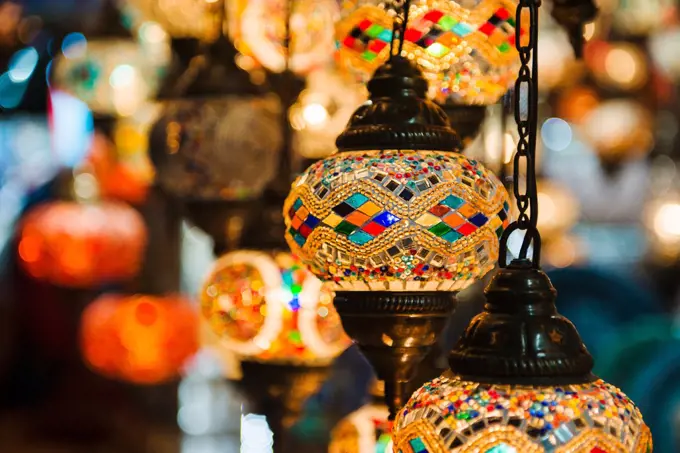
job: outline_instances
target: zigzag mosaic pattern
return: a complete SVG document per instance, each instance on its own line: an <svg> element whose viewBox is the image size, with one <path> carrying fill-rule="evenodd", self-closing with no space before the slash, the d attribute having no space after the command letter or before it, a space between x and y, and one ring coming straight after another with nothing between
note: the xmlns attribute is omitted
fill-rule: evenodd
<svg viewBox="0 0 680 453"><path fill-rule="evenodd" d="M498 253L498 239L509 222L508 214L507 193L497 179L479 164L456 153L403 151L369 151L337 154L311 167L296 182L285 206L287 229L286 237L294 251L323 280L334 282L336 289L353 290L407 289L460 290L492 268Z"/></svg>

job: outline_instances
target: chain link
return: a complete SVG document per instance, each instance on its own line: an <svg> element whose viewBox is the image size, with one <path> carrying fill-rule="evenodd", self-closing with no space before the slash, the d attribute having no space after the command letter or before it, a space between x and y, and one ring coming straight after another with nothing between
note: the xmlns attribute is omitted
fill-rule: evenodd
<svg viewBox="0 0 680 453"><path fill-rule="evenodd" d="M519 214L515 222L508 227L501 240L501 254L500 265L505 268L508 240L511 233L517 230L525 231L525 235L518 259L527 260L529 247L533 243L534 252L531 262L536 269L540 263L540 235L537 229L538 212L535 161L537 134L538 91L537 72L538 12L541 0L519 0L516 12L516 32L515 40L521 63L514 91L514 115L518 128L518 142L513 161L513 190ZM528 32L525 36L519 32L523 26L523 21L529 18ZM522 169L526 171L523 185L521 177Z"/></svg>

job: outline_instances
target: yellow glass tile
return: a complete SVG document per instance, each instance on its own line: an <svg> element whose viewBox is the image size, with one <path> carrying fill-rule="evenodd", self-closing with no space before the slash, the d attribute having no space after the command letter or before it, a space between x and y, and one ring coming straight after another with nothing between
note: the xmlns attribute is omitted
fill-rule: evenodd
<svg viewBox="0 0 680 453"><path fill-rule="evenodd" d="M334 228L335 227L343 221L343 218L334 213L332 213L324 219L323 222L328 225Z"/></svg>
<svg viewBox="0 0 680 453"><path fill-rule="evenodd" d="M424 227L428 228L437 224L441 222L441 219L434 215L428 212L424 214L416 220L416 223Z"/></svg>
<svg viewBox="0 0 680 453"><path fill-rule="evenodd" d="M460 215L454 213L448 216L443 219L446 224L453 228L455 228L465 223L465 220L459 216Z"/></svg>
<svg viewBox="0 0 680 453"><path fill-rule="evenodd" d="M492 218L489 224L490 228L493 230L495 230L502 225L502 223L501 219L497 216L496 216Z"/></svg>
<svg viewBox="0 0 680 453"><path fill-rule="evenodd" d="M304 220L306 219L309 213L308 209L304 206L302 206L297 210L296 214L298 217Z"/></svg>
<svg viewBox="0 0 680 453"><path fill-rule="evenodd" d="M457 211L463 216L467 218L474 216L477 212L473 207L468 204L465 204L460 207L459 207Z"/></svg>
<svg viewBox="0 0 680 453"><path fill-rule="evenodd" d="M381 211L380 207L374 203L370 201L369 201L357 209L361 212L371 217Z"/></svg>

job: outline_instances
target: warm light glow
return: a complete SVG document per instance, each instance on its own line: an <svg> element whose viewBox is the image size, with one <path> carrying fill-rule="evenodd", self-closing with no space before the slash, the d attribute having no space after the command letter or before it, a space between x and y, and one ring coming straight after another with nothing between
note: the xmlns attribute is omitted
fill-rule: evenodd
<svg viewBox="0 0 680 453"><path fill-rule="evenodd" d="M668 203L661 206L654 217L654 229L657 235L666 240L680 240L680 203Z"/></svg>
<svg viewBox="0 0 680 453"><path fill-rule="evenodd" d="M253 251L240 251L227 254L219 259L205 281L200 296L203 316L226 347L244 357L254 360L279 363L320 364L328 363L347 347L348 340L342 329L339 317L333 306L331 293L292 255L285 253L270 254Z"/></svg>
<svg viewBox="0 0 680 453"><path fill-rule="evenodd" d="M81 348L85 361L95 371L109 378L122 380L140 384L156 384L176 378L189 358L198 351L198 319L192 305L187 301L179 297L125 296L105 295L92 303L83 313L81 321Z"/></svg>
<svg viewBox="0 0 680 453"><path fill-rule="evenodd" d="M596 32L596 24L595 22L591 22L584 25L583 38L584 36L585 41L587 41L591 40L594 36Z"/></svg>
<svg viewBox="0 0 680 453"><path fill-rule="evenodd" d="M88 287L132 279L140 270L146 239L146 230L143 220L138 212L128 206L116 203L84 204L69 202L54 202L39 206L28 213L21 224L19 254L23 268L32 276L59 285L73 287Z"/></svg>
<svg viewBox="0 0 680 453"><path fill-rule="evenodd" d="M608 77L615 83L626 89L633 89L639 87L646 79L646 66L644 62L644 58L639 49L631 45L623 44L615 44L606 54L604 63L604 67Z"/></svg>
<svg viewBox="0 0 680 453"><path fill-rule="evenodd" d="M306 122L308 126L313 127L319 127L323 125L328 119L328 113L324 106L320 104L309 104L304 107L302 115Z"/></svg>

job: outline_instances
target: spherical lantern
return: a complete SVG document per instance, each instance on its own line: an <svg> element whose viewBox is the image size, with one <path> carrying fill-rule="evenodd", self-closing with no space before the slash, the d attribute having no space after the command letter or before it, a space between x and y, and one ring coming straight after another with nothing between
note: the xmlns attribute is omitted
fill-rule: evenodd
<svg viewBox="0 0 680 453"><path fill-rule="evenodd" d="M449 96L456 102L479 104L489 104L498 100L515 80L518 68L519 59L515 44L516 31L514 18L517 2L513 0L498 0L478 2L460 2L437 0L413 0L411 4L409 26L406 31L402 55L417 62L431 84L431 94L444 102ZM388 59L392 34L392 14L386 10L385 2L380 0L352 0L344 3L341 19L336 25L337 60L343 67L366 78Z"/></svg>
<svg viewBox="0 0 680 453"><path fill-rule="evenodd" d="M327 365L348 346L348 340L344 333L338 316L332 304L332 293L293 256L287 253L269 253L253 251L239 251L226 254L218 260L204 283L200 296L203 315L227 348L234 351L245 359L266 362L311 365Z"/></svg>
<svg viewBox="0 0 680 453"><path fill-rule="evenodd" d="M498 272L486 290L487 304L483 313L474 318L464 335L454 347L449 358L450 366L458 375L450 371L422 386L399 413L394 426L395 451L400 453L441 452L502 452L647 453L652 451L651 435L638 409L621 391L592 375L593 360L572 323L557 313L554 303L556 292L546 274L528 264L516 261Z"/></svg>
<svg viewBox="0 0 680 453"><path fill-rule="evenodd" d="M292 127L296 130L295 141L296 153L307 159L322 159L336 151L335 140L344 129L351 116L359 105L363 103L367 97L365 86L342 76L338 71L328 69L311 72L307 78L307 86L289 112Z"/></svg>
<svg viewBox="0 0 680 453"><path fill-rule="evenodd" d="M642 105L631 99L614 99L604 101L588 113L583 122L581 129L586 139L592 144L604 164L617 163L646 155L652 148L654 139L652 132L653 121L650 112Z"/></svg>
<svg viewBox="0 0 680 453"><path fill-rule="evenodd" d="M161 71L169 60L169 49L166 42L154 43L153 46L163 46L164 51L159 52L151 46L144 46L130 39L92 39L88 41L83 38L69 46L55 60L53 67L54 86L67 92L84 101L95 114L126 116L133 114L142 103L153 95L159 86Z"/></svg>
<svg viewBox="0 0 680 453"><path fill-rule="evenodd" d="M233 60L237 52L226 38L221 38L211 46L204 61L187 87L179 92L182 96L165 103L159 118L151 130L150 145L151 158L155 166L157 182L167 193L186 201L205 201L246 199L258 196L275 174L278 154L282 141L280 122L280 100L275 96L262 94L262 89L251 82L248 74L238 68Z"/></svg>
<svg viewBox="0 0 680 453"><path fill-rule="evenodd" d="M381 383L376 383L372 392L373 401L363 406L345 417L332 429L328 453L393 453L393 446L391 434L393 424L389 420L389 411L382 401L384 394Z"/></svg>
<svg viewBox="0 0 680 453"><path fill-rule="evenodd" d="M138 384L156 384L176 378L189 358L198 351L198 318L192 305L182 298L173 296L159 297L140 295L131 296L105 295L88 306L82 315L81 326L81 347L83 356L87 364L95 371L109 378L122 380Z"/></svg>
<svg viewBox="0 0 680 453"><path fill-rule="evenodd" d="M295 181L284 205L287 241L294 253L323 281L336 290L335 304L348 334L363 347L363 351L377 369L378 377L386 382L386 392L393 411L398 407L401 390L395 391L396 380L404 385L408 380L403 373L410 374L432 345L452 307L452 295L492 269L498 254L498 239L508 221L507 194L501 183L480 164L452 151L460 144L443 111L426 98L427 84L421 73L404 58L395 57L378 70L369 84L370 100L358 109L336 142L340 152L314 164ZM403 321L395 318L397 307L403 307L402 314L422 314L410 329L397 327ZM371 358L371 354L393 356L388 360ZM408 360L396 358L410 348ZM420 338L412 338L417 330Z"/></svg>
<svg viewBox="0 0 680 453"><path fill-rule="evenodd" d="M286 0L250 0L245 8L241 17L240 36L243 45L241 50L255 57L260 64L274 72L282 72L286 67L287 50L284 44L287 26L289 4L292 9L290 16L290 69L297 73L306 73L313 69L322 67L332 58L333 46L333 26L338 14L338 3L334 0L299 1L291 2Z"/></svg>
<svg viewBox="0 0 680 453"><path fill-rule="evenodd" d="M438 452L537 453L557 451L567 453L651 452L652 444L651 435L635 405L619 389L600 380L585 384L576 385L533 387L486 384L465 380L450 374L431 381L413 395L395 423L395 451L402 453Z"/></svg>
<svg viewBox="0 0 680 453"><path fill-rule="evenodd" d="M144 222L139 213L127 205L111 202L95 204L68 202L53 202L38 207L27 214L20 227L20 237L18 249L20 261L23 267L31 276L58 285L78 287L88 287L131 279L139 272L146 242L146 232Z"/></svg>

